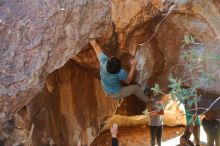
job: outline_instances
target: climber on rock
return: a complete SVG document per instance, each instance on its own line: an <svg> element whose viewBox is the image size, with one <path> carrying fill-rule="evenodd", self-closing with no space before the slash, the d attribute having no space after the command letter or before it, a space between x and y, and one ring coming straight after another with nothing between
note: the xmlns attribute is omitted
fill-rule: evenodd
<svg viewBox="0 0 220 146"><path fill-rule="evenodd" d="M121 68L121 64L120 60L116 57L113 56L109 58L104 54L101 48L97 43L96 40L91 40L90 43L92 46L100 63L100 72L101 82L104 92L108 95L114 99L118 100L131 95L133 94L137 96L138 98L146 103L149 103L149 99L148 99L147 95L145 95L143 90L137 85L130 85L123 87L122 87L120 83L121 81L129 85L132 80L137 62L136 60L133 60L131 64L131 68L128 74L125 70Z"/></svg>

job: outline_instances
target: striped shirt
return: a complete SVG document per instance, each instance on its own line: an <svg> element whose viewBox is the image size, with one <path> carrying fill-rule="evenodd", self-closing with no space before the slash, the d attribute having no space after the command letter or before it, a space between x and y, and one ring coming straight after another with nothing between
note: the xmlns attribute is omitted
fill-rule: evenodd
<svg viewBox="0 0 220 146"><path fill-rule="evenodd" d="M150 115L149 113L149 126L159 126L163 125L163 120L161 115Z"/></svg>
<svg viewBox="0 0 220 146"><path fill-rule="evenodd" d="M121 90L122 86L121 87L120 81L125 80L126 80L128 75L127 76L127 72L123 69L119 69L121 70L116 74L112 74L108 72L106 66L107 66L108 58L103 52L98 55L98 59L100 63L100 72L101 82L103 89L106 94L113 94L117 93Z"/></svg>

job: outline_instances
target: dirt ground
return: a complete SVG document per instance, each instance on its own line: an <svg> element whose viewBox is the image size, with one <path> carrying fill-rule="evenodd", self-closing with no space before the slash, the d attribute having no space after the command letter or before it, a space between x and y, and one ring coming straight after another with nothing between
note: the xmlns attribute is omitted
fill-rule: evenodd
<svg viewBox="0 0 220 146"><path fill-rule="evenodd" d="M118 138L119 142L119 146L150 146L150 138L149 127L147 126L134 126L136 127L119 128ZM182 126L177 126L179 127L174 127L172 128L168 127L164 127L162 138L162 146L175 146L177 145L179 141L179 137L183 134L184 130L184 127ZM95 141L90 145L93 146L111 146L111 136L109 131L104 131L106 132L101 133L99 137L95 139Z"/></svg>

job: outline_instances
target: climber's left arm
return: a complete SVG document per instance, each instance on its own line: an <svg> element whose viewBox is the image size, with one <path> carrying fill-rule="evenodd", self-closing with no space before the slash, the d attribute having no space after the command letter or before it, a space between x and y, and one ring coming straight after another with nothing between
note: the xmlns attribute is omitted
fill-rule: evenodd
<svg viewBox="0 0 220 146"><path fill-rule="evenodd" d="M90 43L92 46L95 52L97 57L102 53L102 49L97 43L95 39L93 40L91 40Z"/></svg>

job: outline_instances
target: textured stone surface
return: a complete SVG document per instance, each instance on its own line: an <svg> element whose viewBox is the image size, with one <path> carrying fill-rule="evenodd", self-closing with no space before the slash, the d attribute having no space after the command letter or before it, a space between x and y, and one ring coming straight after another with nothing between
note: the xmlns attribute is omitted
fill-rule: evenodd
<svg viewBox="0 0 220 146"><path fill-rule="evenodd" d="M98 78L94 77L92 73L90 73L88 68L86 69L78 65L75 61L70 61L60 69L54 72L48 76L45 87L41 93L27 106L28 111L27 112L28 116L27 123L31 129L31 125L34 126L32 137L32 145L48 145L51 138L55 144L60 146L62 145L71 146L76 144L77 140L83 139L83 143L89 145L98 134L103 125L105 120L115 112L116 108L117 102L112 99L104 94L102 90L101 84Z"/></svg>
<svg viewBox="0 0 220 146"><path fill-rule="evenodd" d="M116 26L116 32L126 31L128 32L133 31L139 26L141 26L146 22L156 16L163 7L162 6L162 1L160 0L149 0L151 1L141 0L135 1L129 0L121 1L117 0L113 0L112 5L112 19Z"/></svg>
<svg viewBox="0 0 220 146"><path fill-rule="evenodd" d="M1 79L0 77L1 85L0 87L1 91L1 97L10 97L14 105L19 100L25 101L29 98L28 94L33 92L33 96L43 84L45 78L47 74L62 66L65 63L87 43L89 37L99 36L105 30L109 23L110 19L110 5L107 0L105 1L78 1L61 3L62 1L22 1L1 1L1 8L0 12L1 24L2 29L0 34L1 36ZM22 95L25 90L30 92L24 97Z"/></svg>
<svg viewBox="0 0 220 146"><path fill-rule="evenodd" d="M128 70L129 68L129 61L135 57L138 61L134 81L143 87L147 84L151 86L158 82L162 87L168 86L168 77L172 70L173 66L181 62L180 58L180 53L184 52L182 45L183 36L190 34L196 37L196 42L205 43L196 47L219 54L220 20L220 4L218 0L204 0L200 1L188 0L180 0L174 1L162 0L113 0L112 2L107 0L102 1L94 0L56 1L52 0L36 1L19 0L15 1L5 0L0 0L0 7L0 121L0 140L4 140L11 145L16 142L25 143L36 145L40 143L65 143L65 145L73 145L80 136L87 137L88 143L93 140L89 138L91 131L96 133L92 136L97 136L97 127L102 123L103 115L113 113L115 107L110 104L106 107L107 100L108 98L104 97L99 85L98 63L94 53L88 45L88 38L97 37L100 44L108 55L116 55L121 57L123 66ZM52 72L65 64L71 58L77 62L81 69L75 68L74 72L70 71L66 72L62 75L61 71ZM220 95L219 89L220 85L220 72L216 71L217 80L211 86L201 86L201 89ZM216 69L218 62L213 61L207 64L206 70L212 72ZM130 110L135 113L134 109L140 112L140 109L132 106L132 104L127 104L128 106L126 110ZM47 89L43 88L45 84L45 80L49 73L53 73L48 77L47 84ZM90 103L90 95L97 101ZM58 138L60 135L66 137L63 141ZM112 17L113 27L110 26L111 14L112 11ZM77 91L76 95L70 91L71 88ZM78 112L85 114L83 117L79 117ZM78 80L74 73L80 73ZM82 68L89 74L81 73ZM90 92L91 88L95 90L90 94L86 92ZM99 116L100 108L104 109ZM42 92L35 98L34 98L39 91ZM98 118L94 125L94 117ZM172 14L166 15L170 11L174 12ZM181 76L181 70L176 73ZM218 44L215 47L209 44ZM133 99L131 103L137 103ZM88 105L89 109L83 109ZM97 111L94 115L90 113ZM63 80L56 80L62 77ZM72 78L67 77L72 74ZM102 97L104 101L98 99ZM82 94L78 91L83 90ZM134 104L136 106L140 104Z"/></svg>
<svg viewBox="0 0 220 146"><path fill-rule="evenodd" d="M163 122L165 126L174 127L180 125L186 125L186 119L184 114L185 112L183 105L182 105L178 107L178 103L174 101L171 101L170 103L165 106L164 114L163 118ZM149 115L147 112L146 115L127 116L117 115L117 114L113 116L113 117L109 119L103 129L105 132L105 130L109 130L111 126L115 123L117 123L119 127L131 127L141 125L148 125L149 123Z"/></svg>
<svg viewBox="0 0 220 146"><path fill-rule="evenodd" d="M98 36L104 32L110 23L111 17L109 0L97 1L80 0L76 1L34 0L18 0L14 1L6 0L0 0L0 57L1 61L0 64L0 112L1 113L0 120L0 136L4 133L1 129L8 126L5 122L12 120L11 114L19 109L30 101L43 86L46 76L53 71L66 63L69 59L80 51L88 42L88 38L91 37Z"/></svg>
<svg viewBox="0 0 220 146"><path fill-rule="evenodd" d="M218 21L220 20L218 2L216 1L205 1L200 2L196 1L177 1L176 6L172 7L166 6L166 2L162 8L161 7L160 3L146 3L142 2L142 6L153 6L159 9L153 9L160 13L167 12L172 9L175 13L163 16L159 15L154 15L147 20L143 19L143 14L141 18L137 12L143 13L140 5L135 5L136 1L120 1L120 3L115 3L116 7L116 12L121 5L122 12L118 14L120 16L112 19L115 23L118 33L120 46L124 46L124 48L120 49L119 53L125 52L134 56L138 61L137 72L135 81L143 87L147 84L151 86L158 82L162 88L166 88L169 83L168 78L173 71L174 66L183 63L179 56L183 53L187 47L183 47L183 42L184 36L189 34L194 36L197 43L201 43L190 46L202 54L213 52L212 55L219 54L219 32ZM219 60L208 62L204 60L200 61L203 66L203 70L215 75L215 81L208 85L204 83L200 83L200 87L203 91L207 91L215 94L214 98L208 95L210 93L204 94L201 106L207 108L214 99L218 97L220 93L218 89L220 85L219 83L220 79L219 72ZM178 70L174 74L178 77L183 77L183 70ZM123 12L132 10L131 16ZM123 20L125 25L120 21L119 17ZM209 101L204 98L211 98ZM132 2L134 4L128 7ZM220 105L218 102L216 106ZM174 2L169 5L175 4ZM197 73L199 76L199 71Z"/></svg>
<svg viewBox="0 0 220 146"><path fill-rule="evenodd" d="M205 50L214 52L219 55L219 32L218 21L220 20L219 13L216 1L203 1L199 2L193 1L177 1L176 6L174 2L167 6L165 0L163 4L158 1L128 1L119 1L113 2L112 18L115 24L117 34L118 32L120 46L126 46L119 50L119 54L125 52L135 56L138 61L136 81L144 87L147 82L150 86L157 82L163 87L166 87L168 83L168 77L172 70L173 66L181 62L180 58L180 53L184 52L182 48L184 35L190 34L194 36L197 42L202 44L193 46L196 48L204 48ZM210 86L201 86L201 88L211 92L215 92L216 94L220 94L218 89L220 80L219 73L216 73L216 81ZM219 62L217 61L207 68L213 73L219 72L216 68ZM169 10L173 10L176 14L170 14L164 18L159 15L161 13L165 13ZM132 12L128 14L128 13L132 8ZM147 14L148 19L144 19ZM149 8L147 10L143 9L147 7ZM150 10L150 12L146 11Z"/></svg>

